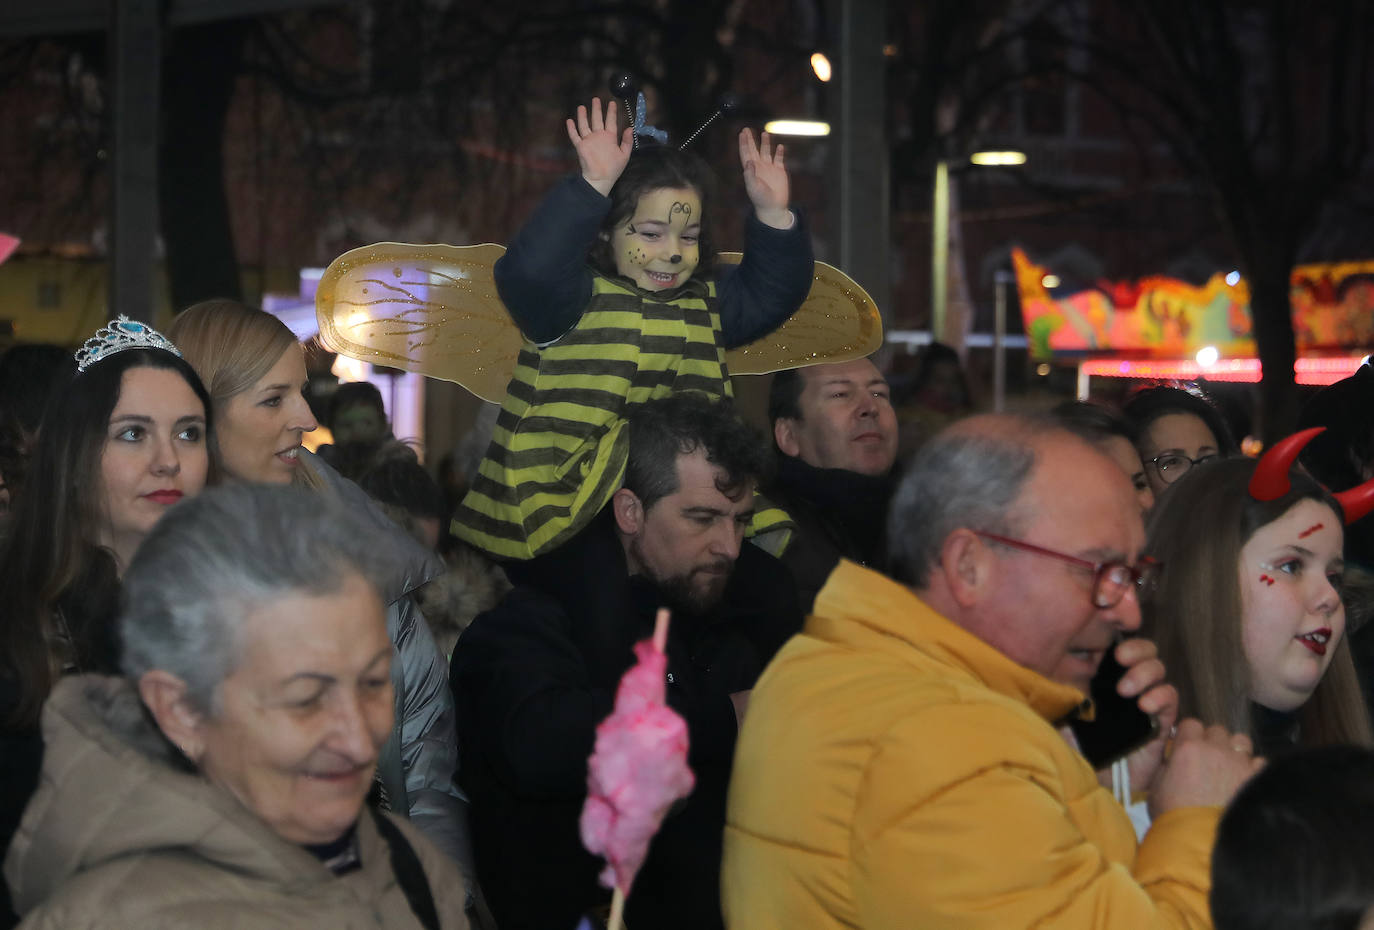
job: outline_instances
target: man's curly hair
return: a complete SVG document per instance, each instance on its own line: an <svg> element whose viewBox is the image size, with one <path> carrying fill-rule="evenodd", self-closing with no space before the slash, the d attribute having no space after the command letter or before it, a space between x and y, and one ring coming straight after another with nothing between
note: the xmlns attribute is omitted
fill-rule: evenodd
<svg viewBox="0 0 1374 930"><path fill-rule="evenodd" d="M704 448L707 461L723 470L723 480L716 485L725 496L735 499L752 483L755 487L768 479L772 461L769 451L758 432L741 419L730 400L716 400L698 392L683 392L644 403L634 412L629 421L629 448L624 487L635 493L646 510L659 500L678 491L677 457Z"/></svg>

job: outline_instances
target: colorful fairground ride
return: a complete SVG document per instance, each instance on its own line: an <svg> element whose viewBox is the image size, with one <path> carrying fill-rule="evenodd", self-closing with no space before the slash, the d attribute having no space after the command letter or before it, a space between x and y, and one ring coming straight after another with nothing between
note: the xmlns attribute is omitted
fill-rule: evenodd
<svg viewBox="0 0 1374 930"><path fill-rule="evenodd" d="M1035 264L1021 249L1014 249L1013 261L1029 352L1033 360L1077 367L1079 398L1088 398L1093 377L1188 381L1257 382L1262 374L1253 332L1249 286L1239 272L1218 272L1200 287L1167 276L1149 276L1133 281L1096 281L1094 285L1069 291L1051 269ZM1324 386L1352 375L1374 347L1374 261L1300 265L1292 269L1290 295L1297 350L1295 377L1299 384Z"/></svg>

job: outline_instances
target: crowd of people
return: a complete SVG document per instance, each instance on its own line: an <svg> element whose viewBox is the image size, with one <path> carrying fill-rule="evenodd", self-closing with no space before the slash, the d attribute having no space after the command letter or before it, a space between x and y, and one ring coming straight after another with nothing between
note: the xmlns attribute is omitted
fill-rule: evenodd
<svg viewBox="0 0 1374 930"><path fill-rule="evenodd" d="M223 299L183 308L165 333L120 317L74 353L20 346L0 357L0 470L7 502L0 556L0 850L5 850L0 927L318 927L570 930L621 922L579 831L589 755L634 651L668 607L666 702L685 722L694 788L664 819L624 903L623 926L644 928L1352 928L1374 925L1374 748L1362 623L1374 610L1374 555L1360 521L1374 506L1374 374L1368 369L1312 398L1302 432L1253 459L1242 456L1224 416L1196 389L1152 386L1121 406L1068 402L1042 415L972 415L963 376L922 377L918 392L942 395L940 423L913 442L876 358L845 358L776 373L770 385L768 440L734 408L725 353L780 325L805 299L812 264L804 223L791 204L782 145L742 132L739 159L752 212L741 265L711 265L709 176L694 155L643 142L596 100L567 122L581 170L552 191L495 267L496 281L526 341L487 451L458 507L389 428L381 395L368 384L341 385L323 412L335 442L311 454L302 443L315 426L301 344L271 313Z"/></svg>

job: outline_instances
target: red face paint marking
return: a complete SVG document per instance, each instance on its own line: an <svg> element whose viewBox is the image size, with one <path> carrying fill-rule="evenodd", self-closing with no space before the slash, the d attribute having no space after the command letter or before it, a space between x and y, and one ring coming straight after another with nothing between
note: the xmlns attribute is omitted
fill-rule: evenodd
<svg viewBox="0 0 1374 930"><path fill-rule="evenodd" d="M1261 574L1260 578L1259 580L1269 586L1273 586L1276 580L1267 574Z"/></svg>
<svg viewBox="0 0 1374 930"><path fill-rule="evenodd" d="M1324 523L1318 523L1299 533L1299 539L1302 539L1324 528Z"/></svg>

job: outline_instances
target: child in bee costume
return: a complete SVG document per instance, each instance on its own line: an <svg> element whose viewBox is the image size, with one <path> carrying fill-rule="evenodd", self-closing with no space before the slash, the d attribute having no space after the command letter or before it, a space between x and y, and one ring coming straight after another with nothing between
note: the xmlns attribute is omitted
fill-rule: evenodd
<svg viewBox="0 0 1374 930"><path fill-rule="evenodd" d="M835 359L814 344L839 352L881 339L881 326L863 290L835 270L816 333L790 341L774 332L806 301L818 281L806 227L789 207L790 186L782 146L744 129L738 139L745 189L754 211L746 226L744 255L738 264L714 259L707 220L711 207L711 176L699 157L648 139L641 125L618 132L616 108L595 99L566 124L581 169L551 190L505 251L487 244L465 254L447 247L378 246L345 255L326 274L316 295L325 343L340 352L450 378L502 404L488 451L453 521L454 534L497 560L526 560L553 550L584 529L622 483L627 451L626 421L638 405L672 392L697 391L715 397L731 397L729 351L757 354L744 367L763 371ZM519 332L512 366L500 356L511 349L510 320ZM454 327L477 334L466 349L456 343ZM378 304L413 305L381 320ZM443 309L460 309L462 322L436 318ZM508 317L484 312L496 296ZM499 397L484 392L508 374ZM390 260L394 273L367 277ZM492 275L482 269L497 256ZM759 343L773 333L771 348Z"/></svg>

